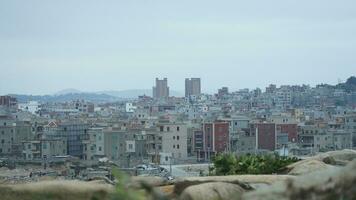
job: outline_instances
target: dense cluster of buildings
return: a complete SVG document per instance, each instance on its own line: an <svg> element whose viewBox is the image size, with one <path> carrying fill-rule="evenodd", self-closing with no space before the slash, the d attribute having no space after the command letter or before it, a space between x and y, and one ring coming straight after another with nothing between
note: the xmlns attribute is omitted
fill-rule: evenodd
<svg viewBox="0 0 356 200"><path fill-rule="evenodd" d="M153 88L153 97L141 96L134 100L111 103L99 103L80 100L59 103L37 102L27 102L17 103L15 98L8 96L0 96L0 156L30 162L50 162L66 156L76 157L84 162L93 163L105 157L123 168L145 163L155 163L159 164L209 162L213 156L219 153L230 152L238 154L261 154L274 152L283 155L311 155L325 151L356 148L356 92L343 90L325 85L311 86L282 86L270 85L263 91L259 89L252 90L246 89L232 92L226 87L220 88L215 95L201 94L201 83L200 78L185 79L185 97L169 97L168 79L156 80L156 84Z"/></svg>

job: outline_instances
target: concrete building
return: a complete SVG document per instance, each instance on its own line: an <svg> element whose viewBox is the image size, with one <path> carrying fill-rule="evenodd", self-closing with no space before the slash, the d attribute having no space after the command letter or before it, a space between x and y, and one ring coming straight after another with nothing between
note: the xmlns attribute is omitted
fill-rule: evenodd
<svg viewBox="0 0 356 200"><path fill-rule="evenodd" d="M158 136L162 138L162 149L160 153L162 154L160 161L161 164L179 163L183 163L187 160L188 156L187 144L188 140L188 126L184 123L172 123L163 122L157 123L157 125Z"/></svg>
<svg viewBox="0 0 356 200"><path fill-rule="evenodd" d="M112 160L116 161L124 159L125 154L126 150L125 131L124 130L111 128L112 129L108 129L104 130L104 148L105 156Z"/></svg>
<svg viewBox="0 0 356 200"><path fill-rule="evenodd" d="M244 129L237 132L237 137L236 152L239 154L255 153L257 149L256 148L256 136L254 130L252 133L249 128L248 129Z"/></svg>
<svg viewBox="0 0 356 200"><path fill-rule="evenodd" d="M319 152L323 152L335 150L350 149L351 145L351 135L352 133L347 130L339 129L332 129L325 127L322 128L316 125L301 125L298 129L298 145L300 148L300 154L313 154Z"/></svg>
<svg viewBox="0 0 356 200"><path fill-rule="evenodd" d="M32 138L32 130L31 126L28 122L18 121L15 120L8 116L0 116L0 155L4 156L13 157L22 157L22 141L31 140Z"/></svg>
<svg viewBox="0 0 356 200"><path fill-rule="evenodd" d="M67 142L67 151L68 155L74 156L80 158L80 159L84 159L84 141L85 141L89 140L88 127L89 129L88 124L87 124L80 122L65 122L61 123L51 122L45 128L45 137L49 139L53 139L64 138Z"/></svg>
<svg viewBox="0 0 356 200"><path fill-rule="evenodd" d="M351 145L354 150L356 147L356 112L353 113L347 114L345 117L345 128L351 135L350 145Z"/></svg>
<svg viewBox="0 0 356 200"><path fill-rule="evenodd" d="M169 91L168 82L167 78L162 79L164 80L158 80L160 79L156 78L155 85L152 90L153 92L153 98L158 99L164 98L168 98L169 96Z"/></svg>
<svg viewBox="0 0 356 200"><path fill-rule="evenodd" d="M271 84L267 87L266 88L266 92L267 94L271 94L276 93L274 92L278 89L277 88L275 84Z"/></svg>
<svg viewBox="0 0 356 200"><path fill-rule="evenodd" d="M286 86L281 86L276 93L276 97L275 102L277 107L284 109L290 107L292 102L292 93L290 89Z"/></svg>
<svg viewBox="0 0 356 200"><path fill-rule="evenodd" d="M37 140L24 141L23 144L23 157L25 160L38 161L49 161L53 160L57 156L66 156L67 154L67 144L65 139L39 139Z"/></svg>
<svg viewBox="0 0 356 200"><path fill-rule="evenodd" d="M137 107L132 104L131 102L127 102L125 105L125 111L128 113L134 113L137 108Z"/></svg>
<svg viewBox="0 0 356 200"><path fill-rule="evenodd" d="M7 96L0 96L0 107L9 108L17 108L17 99L15 97Z"/></svg>
<svg viewBox="0 0 356 200"><path fill-rule="evenodd" d="M93 103L84 101L85 100L78 100L73 102L74 106L74 109L81 113L93 113L95 108Z"/></svg>
<svg viewBox="0 0 356 200"><path fill-rule="evenodd" d="M188 97L192 95L200 95L201 93L201 79L199 78L190 78L192 79L186 78L185 81L185 97Z"/></svg>
<svg viewBox="0 0 356 200"><path fill-rule="evenodd" d="M83 160L97 160L105 156L104 147L104 137L103 128L89 128L88 131L88 136L89 134L88 140L83 141L83 146L84 144L83 151Z"/></svg>
<svg viewBox="0 0 356 200"><path fill-rule="evenodd" d="M30 101L27 103L20 103L18 104L18 108L23 111L27 111L33 114L38 114L38 113L40 109L40 104L36 101Z"/></svg>
<svg viewBox="0 0 356 200"><path fill-rule="evenodd" d="M220 89L218 89L218 96L221 97L228 95L229 93L228 87L223 87Z"/></svg>

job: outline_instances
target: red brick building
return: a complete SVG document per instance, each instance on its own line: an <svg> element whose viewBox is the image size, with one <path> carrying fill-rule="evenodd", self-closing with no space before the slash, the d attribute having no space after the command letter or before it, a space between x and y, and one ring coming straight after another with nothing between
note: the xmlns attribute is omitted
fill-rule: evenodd
<svg viewBox="0 0 356 200"><path fill-rule="evenodd" d="M213 155L227 151L228 151L229 137L229 126L228 122L213 122L211 123L204 123L202 126L203 131L202 134L203 139L203 143L201 151L199 149L199 153L202 157L204 155L204 160L209 160L211 157Z"/></svg>
<svg viewBox="0 0 356 200"><path fill-rule="evenodd" d="M288 134L288 142L291 142L296 143L297 141L297 124L277 124L277 133L284 133Z"/></svg>
<svg viewBox="0 0 356 200"><path fill-rule="evenodd" d="M252 124L250 125L251 133L257 137L256 140L257 146L259 150L267 150L274 151L276 147L276 141L277 137L275 136L277 135L276 130L276 124L274 123L255 123L257 124Z"/></svg>

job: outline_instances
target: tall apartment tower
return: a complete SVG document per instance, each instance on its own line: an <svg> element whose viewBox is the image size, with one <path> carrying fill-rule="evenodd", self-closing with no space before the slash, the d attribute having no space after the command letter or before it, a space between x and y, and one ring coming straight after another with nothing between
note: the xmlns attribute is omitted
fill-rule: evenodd
<svg viewBox="0 0 356 200"><path fill-rule="evenodd" d="M153 88L152 90L153 92L153 98L159 99L161 98L165 98L169 97L169 91L168 82L167 78L162 79L164 80L158 80L160 79L156 78L156 84Z"/></svg>
<svg viewBox="0 0 356 200"><path fill-rule="evenodd" d="M197 95L201 94L201 82L200 78L190 78L192 79L186 78L185 81L185 97L189 97L191 95Z"/></svg>

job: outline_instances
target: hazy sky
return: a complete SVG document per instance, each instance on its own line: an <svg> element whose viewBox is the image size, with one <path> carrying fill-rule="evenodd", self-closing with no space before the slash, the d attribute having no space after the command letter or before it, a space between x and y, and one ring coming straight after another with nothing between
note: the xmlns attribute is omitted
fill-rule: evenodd
<svg viewBox="0 0 356 200"><path fill-rule="evenodd" d="M121 0L109 1L71 0L0 0L0 94L15 93L50 94L66 88L74 88L85 91L112 90L151 88L156 77L167 77L172 90L184 90L184 77L202 77L202 91L211 92L222 86L227 86L233 89L263 87L270 83L281 84L299 84L304 83L313 85L323 82L335 84L339 79L343 80L356 73L356 0L350 0L225 0Z"/></svg>

